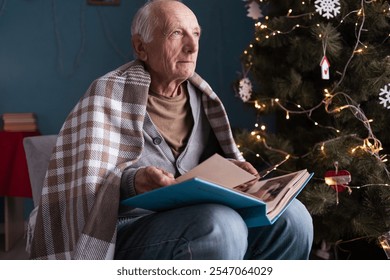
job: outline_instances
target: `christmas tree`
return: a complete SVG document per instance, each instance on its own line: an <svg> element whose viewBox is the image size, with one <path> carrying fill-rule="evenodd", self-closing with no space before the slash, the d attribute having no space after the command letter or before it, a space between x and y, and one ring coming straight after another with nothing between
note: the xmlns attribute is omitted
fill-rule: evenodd
<svg viewBox="0 0 390 280"><path fill-rule="evenodd" d="M363 238L379 242L390 230L390 173L386 156L390 151L390 45L390 5L384 0L247 0L248 16L254 18L254 37L242 55L243 72L236 85L237 95L252 108L257 111L258 118L252 131L241 130L236 132L236 139L245 158L254 163L260 169L267 170L266 177L305 168L316 174L299 197L312 215L314 223L315 245L325 241L331 244L338 242ZM274 122L273 129L268 128L270 116Z"/></svg>

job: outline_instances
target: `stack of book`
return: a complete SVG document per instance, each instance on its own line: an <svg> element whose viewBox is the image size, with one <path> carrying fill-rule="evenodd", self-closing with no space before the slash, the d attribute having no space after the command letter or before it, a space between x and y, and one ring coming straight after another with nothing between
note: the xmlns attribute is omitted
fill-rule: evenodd
<svg viewBox="0 0 390 280"><path fill-rule="evenodd" d="M37 131L38 129L36 118L34 113L5 113L2 115L3 125L3 130L6 131L14 132L21 131L26 132Z"/></svg>

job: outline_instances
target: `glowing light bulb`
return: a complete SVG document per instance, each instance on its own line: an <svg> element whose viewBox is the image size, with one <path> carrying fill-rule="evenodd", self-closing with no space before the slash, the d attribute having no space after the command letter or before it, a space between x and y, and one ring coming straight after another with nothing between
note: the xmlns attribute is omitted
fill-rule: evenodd
<svg viewBox="0 0 390 280"><path fill-rule="evenodd" d="M331 97L331 95L328 90L329 89L324 89L325 97Z"/></svg>

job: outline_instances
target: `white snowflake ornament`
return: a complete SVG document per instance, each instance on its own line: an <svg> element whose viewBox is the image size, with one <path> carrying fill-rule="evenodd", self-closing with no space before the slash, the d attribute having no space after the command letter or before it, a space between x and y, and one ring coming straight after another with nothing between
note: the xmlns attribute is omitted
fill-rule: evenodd
<svg viewBox="0 0 390 280"><path fill-rule="evenodd" d="M238 93L240 98L245 102L246 102L251 98L252 92L252 84L249 78L244 78L240 80L239 85L239 91Z"/></svg>
<svg viewBox="0 0 390 280"><path fill-rule="evenodd" d="M384 106L385 108L390 109L390 83L381 88L380 91L379 96L380 104Z"/></svg>
<svg viewBox="0 0 390 280"><path fill-rule="evenodd" d="M313 3L315 4L316 12L317 12L324 17L328 18L326 19L332 18L336 16L340 13L340 0L317 0Z"/></svg>

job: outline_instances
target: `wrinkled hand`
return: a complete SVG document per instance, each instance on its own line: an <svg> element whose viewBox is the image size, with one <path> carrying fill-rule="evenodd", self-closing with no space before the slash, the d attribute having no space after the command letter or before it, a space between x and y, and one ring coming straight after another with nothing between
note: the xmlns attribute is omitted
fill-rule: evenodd
<svg viewBox="0 0 390 280"><path fill-rule="evenodd" d="M236 187L236 189L237 189L244 192L246 191L257 182L260 178L260 176L257 170L253 167L251 163L245 161L231 160L233 163L249 173L255 176L256 178L246 183Z"/></svg>
<svg viewBox="0 0 390 280"><path fill-rule="evenodd" d="M135 185L134 187L137 193L140 194L154 189L173 184L176 182L173 174L170 173L162 169L152 166L147 166L149 167L142 168L138 170L135 176Z"/></svg>

